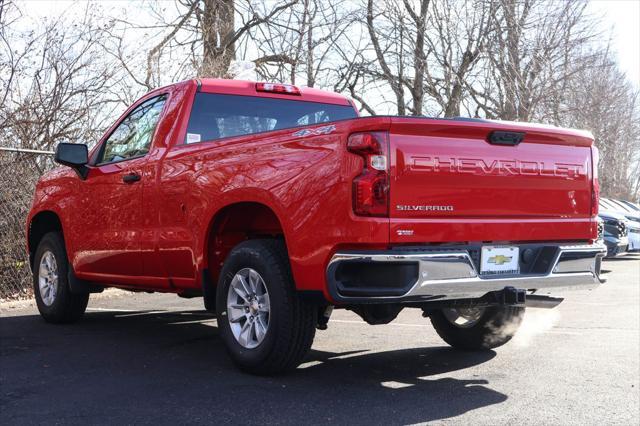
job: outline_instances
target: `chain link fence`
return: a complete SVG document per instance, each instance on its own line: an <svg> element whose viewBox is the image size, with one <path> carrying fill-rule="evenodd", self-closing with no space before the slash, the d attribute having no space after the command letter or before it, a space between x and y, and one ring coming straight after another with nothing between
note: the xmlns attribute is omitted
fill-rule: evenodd
<svg viewBox="0 0 640 426"><path fill-rule="evenodd" d="M27 298L32 296L32 280L25 240L26 236L25 221L31 204L36 182L40 176L54 166L52 153L44 151L24 150L0 147L0 300Z"/></svg>

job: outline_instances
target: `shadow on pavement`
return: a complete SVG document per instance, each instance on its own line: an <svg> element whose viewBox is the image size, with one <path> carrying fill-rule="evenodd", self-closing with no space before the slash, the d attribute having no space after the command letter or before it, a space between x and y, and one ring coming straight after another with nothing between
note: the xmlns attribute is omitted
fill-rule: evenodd
<svg viewBox="0 0 640 426"><path fill-rule="evenodd" d="M492 359L496 352L465 353L446 348L415 348L373 353L366 349L337 353L312 350L302 367L286 376L271 378L256 377L238 372L226 356L211 314L202 311L151 312L89 312L78 324L59 326L46 324L37 316L5 317L0 319L0 419L3 424L56 422L65 423L138 423L147 424L232 422L246 424L273 422L294 424L328 422L357 424L372 423L406 424L454 417L471 410L505 401L507 396L489 388L488 382L469 373L469 379L461 380L446 376L453 371L464 370Z"/></svg>

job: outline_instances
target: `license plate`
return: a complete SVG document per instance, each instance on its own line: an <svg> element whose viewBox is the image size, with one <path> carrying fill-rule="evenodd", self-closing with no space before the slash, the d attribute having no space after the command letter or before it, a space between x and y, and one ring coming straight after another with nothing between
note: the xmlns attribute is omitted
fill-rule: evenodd
<svg viewBox="0 0 640 426"><path fill-rule="evenodd" d="M515 274L519 273L519 247L515 247L505 246L501 247L491 246L482 247L481 256L481 264L480 273L489 275L494 274Z"/></svg>

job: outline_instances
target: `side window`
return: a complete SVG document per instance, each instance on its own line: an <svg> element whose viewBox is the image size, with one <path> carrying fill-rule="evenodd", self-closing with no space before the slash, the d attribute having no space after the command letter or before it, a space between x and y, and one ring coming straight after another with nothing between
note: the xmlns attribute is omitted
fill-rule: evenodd
<svg viewBox="0 0 640 426"><path fill-rule="evenodd" d="M108 138L103 145L101 152L97 160L97 164L102 164L114 162L142 156L148 152L157 123L166 99L166 95L162 95L148 100L136 107L119 125Z"/></svg>

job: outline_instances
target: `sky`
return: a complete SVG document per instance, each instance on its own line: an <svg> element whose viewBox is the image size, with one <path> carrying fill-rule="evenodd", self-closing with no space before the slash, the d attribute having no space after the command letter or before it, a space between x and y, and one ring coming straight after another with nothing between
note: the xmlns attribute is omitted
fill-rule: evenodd
<svg viewBox="0 0 640 426"><path fill-rule="evenodd" d="M611 44L617 55L621 68L635 85L640 89L640 0L590 0L588 8L592 13L603 18L603 37L611 37ZM50 0L46 1L28 0L19 5L24 13L35 17L48 16L70 12L80 3L72 0ZM136 0L131 1L123 0L102 0L104 10L116 10L124 8L128 11L135 10L142 1ZM548 0L552 1L572 1L570 0Z"/></svg>

